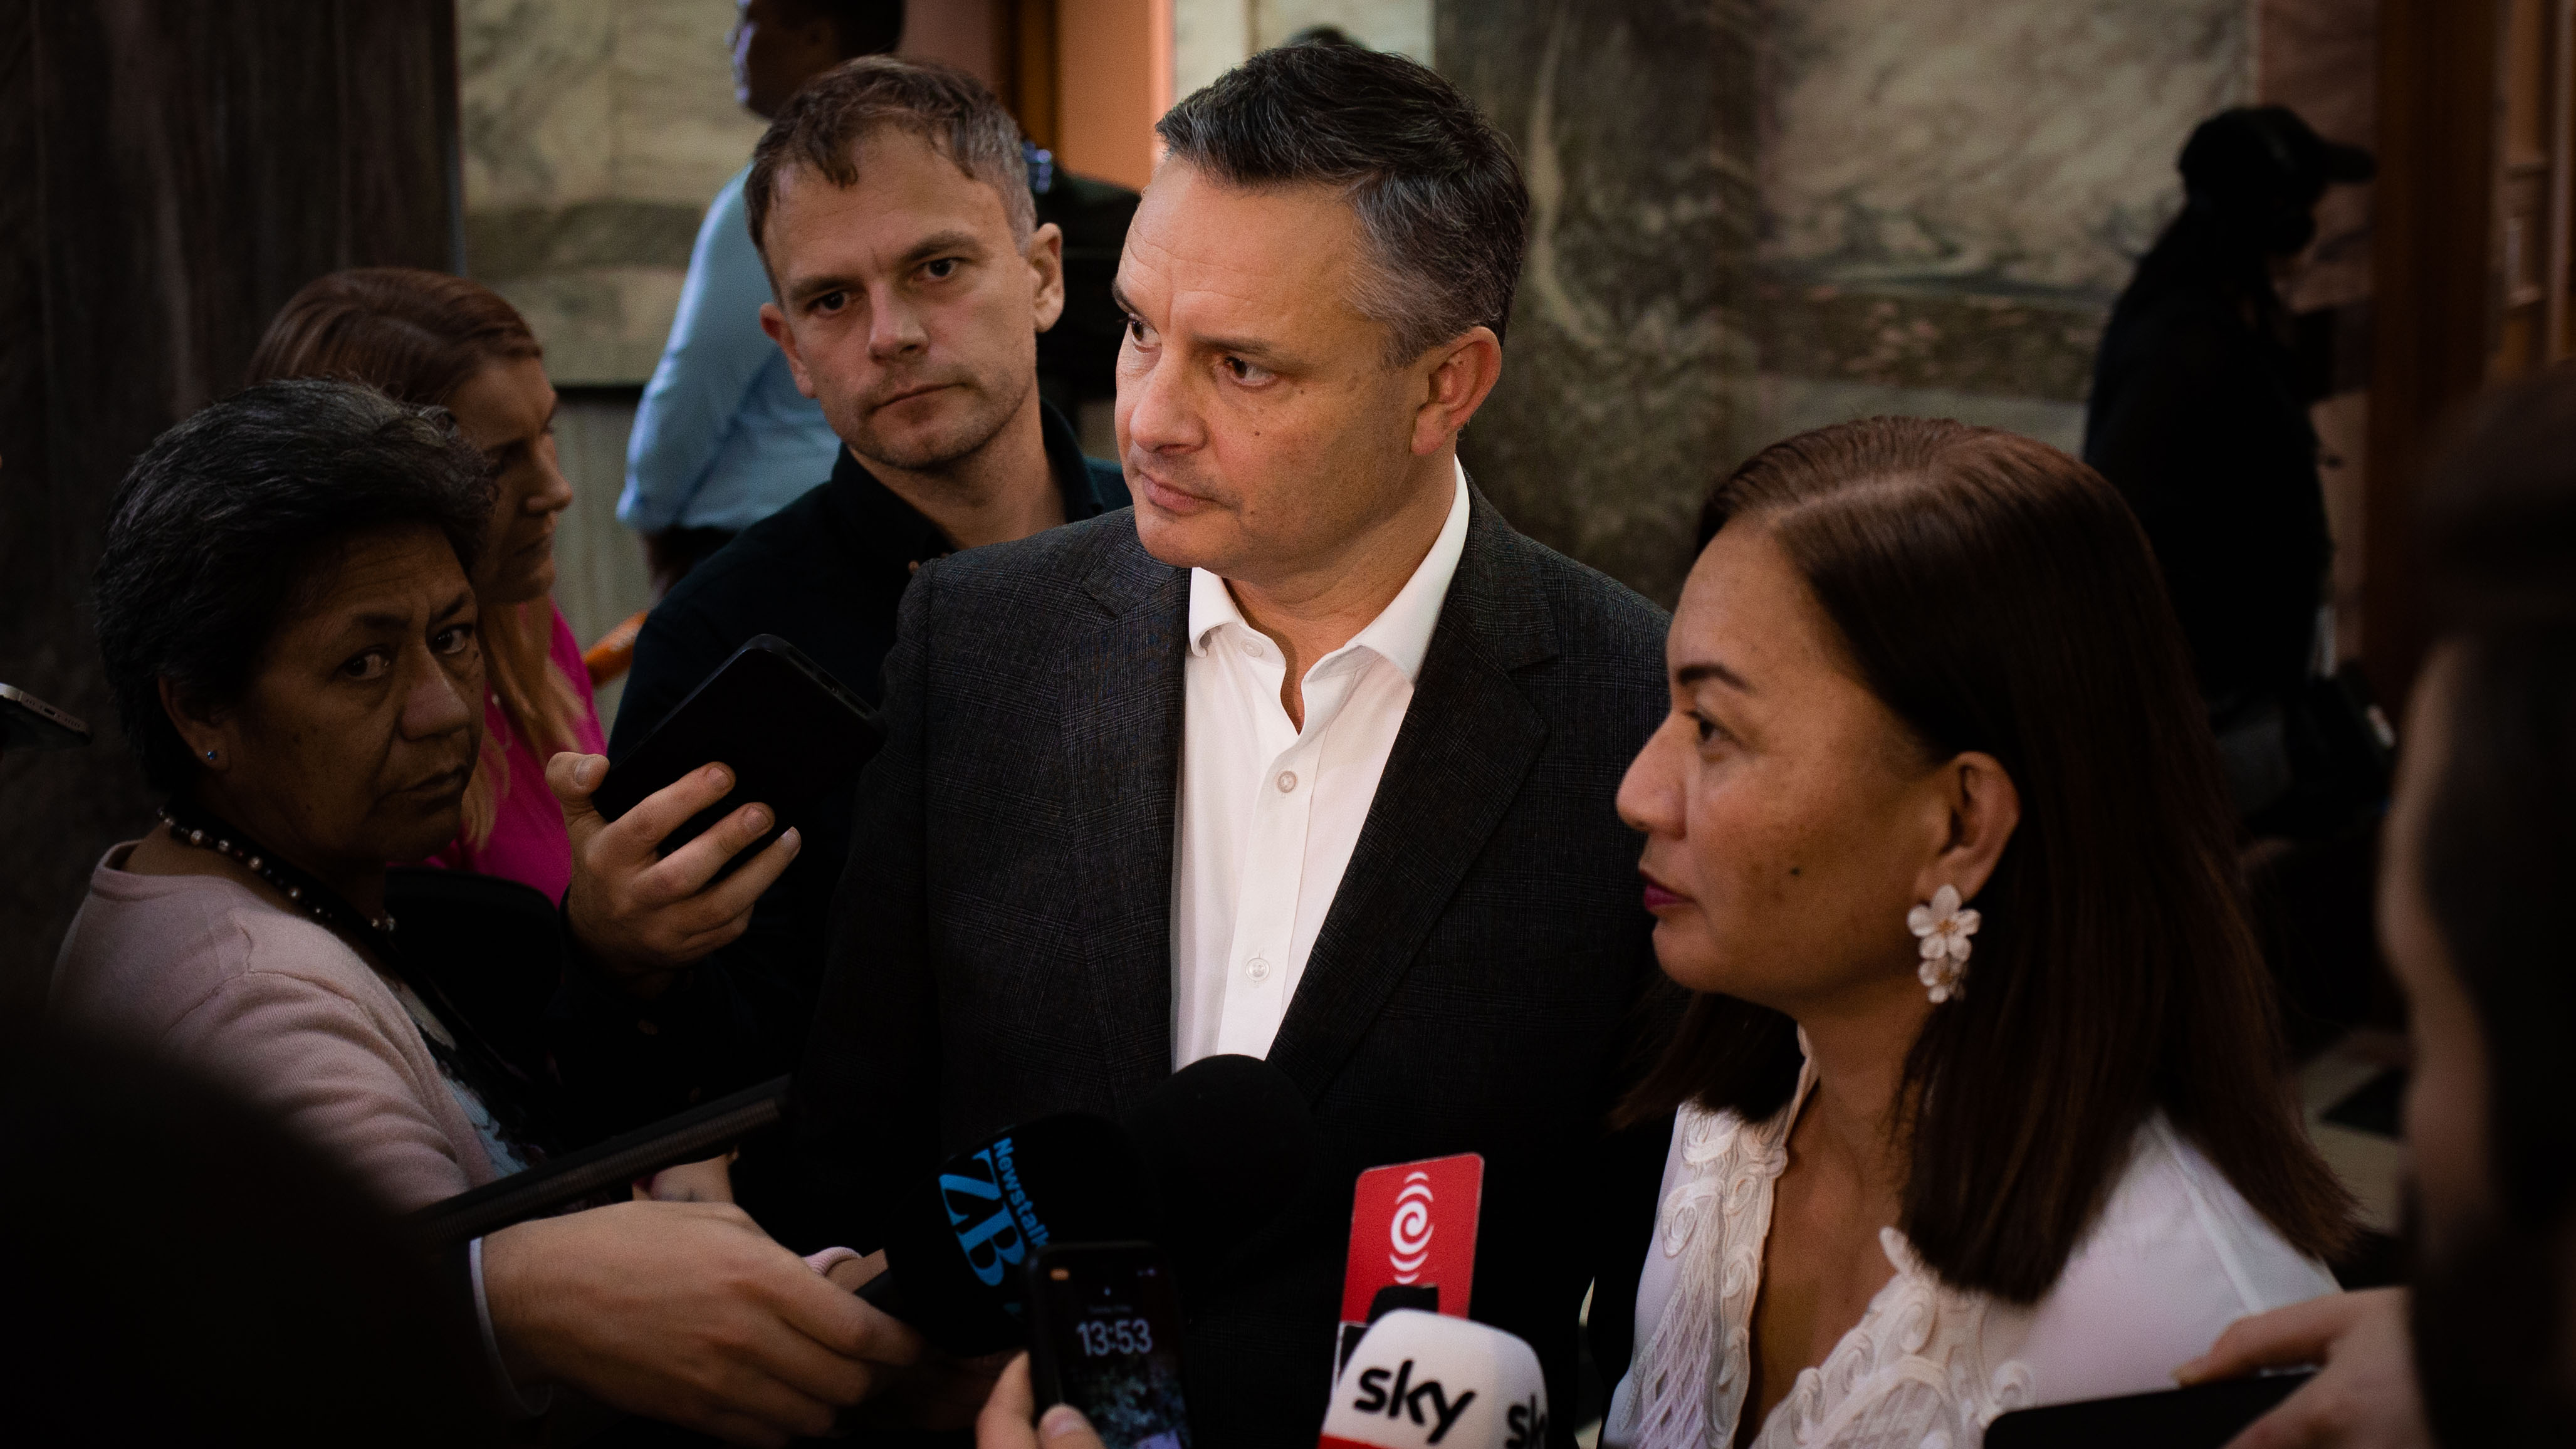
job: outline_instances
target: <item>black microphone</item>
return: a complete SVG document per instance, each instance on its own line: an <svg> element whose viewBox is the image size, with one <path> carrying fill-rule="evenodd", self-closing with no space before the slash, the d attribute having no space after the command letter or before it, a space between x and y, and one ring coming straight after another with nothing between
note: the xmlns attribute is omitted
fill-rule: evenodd
<svg viewBox="0 0 2576 1449"><path fill-rule="evenodd" d="M1298 1198L1318 1156L1318 1133L1306 1097L1280 1070L1257 1058L1231 1053L1198 1059L1166 1079L1126 1117L1126 1125L1149 1165L1162 1217L1162 1233L1156 1240L1171 1256L1184 1292L1195 1298L1228 1285L1227 1261L1242 1244Z"/></svg>
<svg viewBox="0 0 2576 1449"><path fill-rule="evenodd" d="M857 1290L859 1297L919 1329L932 1344L955 1357L977 1356L1024 1344L1025 1260L1048 1244L1151 1239L1158 1222L1147 1187L1148 1169L1124 1130L1104 1118L1072 1112L1016 1126L946 1160L934 1177L898 1188L887 1216L886 1271Z"/></svg>

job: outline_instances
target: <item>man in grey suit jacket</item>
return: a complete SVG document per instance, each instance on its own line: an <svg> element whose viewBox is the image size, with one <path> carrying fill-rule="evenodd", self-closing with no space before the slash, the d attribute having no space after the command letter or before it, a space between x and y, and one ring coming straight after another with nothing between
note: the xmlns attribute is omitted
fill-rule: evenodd
<svg viewBox="0 0 2576 1449"><path fill-rule="evenodd" d="M1619 1359L1665 1135L1648 1128L1641 1170L1614 1172L1606 1115L1650 1050L1651 927L1614 797L1626 767L1668 708L1660 609L1513 531L1456 465L1455 438L1497 378L1528 202L1508 146L1445 81L1406 60L1352 49L1299 46L1264 53L1175 109L1159 126L1170 150L1131 228L1118 285L1130 322L1119 365L1118 437L1136 508L924 565L905 598L886 677L887 746L864 775L821 1009L798 1081L819 1229L871 1247L882 1193L996 1129L1059 1111L1125 1112L1177 1067L1218 1051L1267 1056L1313 1104L1323 1155L1308 1192L1245 1242L1225 1273L1186 1283L1191 1406L1202 1446L1311 1445L1328 1385L1354 1174L1372 1165L1473 1150L1487 1159L1472 1311L1530 1341L1548 1368L1561 1439L1573 1426L1578 1305L1601 1273L1600 1340Z"/></svg>

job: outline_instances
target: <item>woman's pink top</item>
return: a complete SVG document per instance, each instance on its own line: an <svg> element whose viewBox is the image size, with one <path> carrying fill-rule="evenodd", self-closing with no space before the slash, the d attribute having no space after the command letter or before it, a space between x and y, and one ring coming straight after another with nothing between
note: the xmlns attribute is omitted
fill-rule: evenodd
<svg viewBox="0 0 2576 1449"><path fill-rule="evenodd" d="M130 843L112 848L93 874L91 889L60 950L51 984L50 1011L69 1022L136 1042L224 1081L354 1171L397 1210L412 1210L493 1180L498 1174L478 1132L474 1110L444 1075L394 985L340 938L309 917L290 913L229 878L147 875L125 871Z"/></svg>
<svg viewBox="0 0 2576 1449"><path fill-rule="evenodd" d="M507 764L507 787L497 799L494 825L486 842L477 850L461 836L425 863L509 878L533 886L560 903L570 881L570 844L561 808L545 781L548 758L513 732L496 692L486 691L486 750L500 749ZM581 647L561 610L551 604L553 625L549 656L551 664L571 682L584 708L575 732L581 751L604 754L607 740L596 713L593 694Z"/></svg>

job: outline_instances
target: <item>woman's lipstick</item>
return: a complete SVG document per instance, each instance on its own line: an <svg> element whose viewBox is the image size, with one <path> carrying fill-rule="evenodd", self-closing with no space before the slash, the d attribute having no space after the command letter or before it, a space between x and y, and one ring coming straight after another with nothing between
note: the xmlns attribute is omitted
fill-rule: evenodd
<svg viewBox="0 0 2576 1449"><path fill-rule="evenodd" d="M1648 874L1644 878L1643 903L1650 914L1689 903L1687 897L1665 886Z"/></svg>

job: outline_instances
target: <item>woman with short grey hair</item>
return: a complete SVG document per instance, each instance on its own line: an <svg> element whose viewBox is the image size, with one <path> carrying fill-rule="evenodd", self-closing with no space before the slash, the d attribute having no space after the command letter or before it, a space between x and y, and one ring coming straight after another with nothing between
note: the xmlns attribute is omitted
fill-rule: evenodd
<svg viewBox="0 0 2576 1449"><path fill-rule="evenodd" d="M526 1125L512 1073L401 959L383 903L387 861L423 857L449 840L482 741L482 662L470 575L491 496L481 458L437 418L352 385L286 382L253 389L174 428L140 459L116 502L97 580L99 639L121 720L152 787L166 794L162 828L103 861L56 966L56 1011L132 1032L226 1076L343 1158L399 1208L420 1207L524 1166Z"/></svg>

